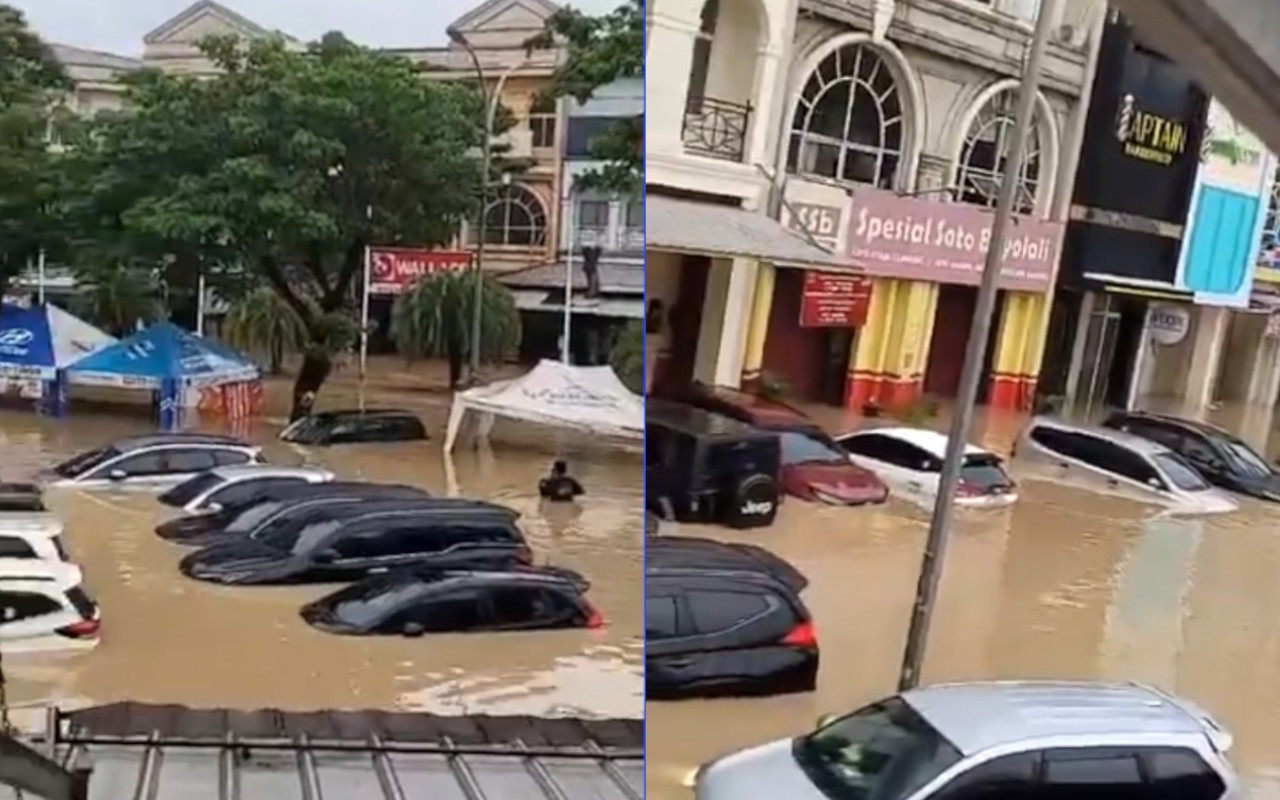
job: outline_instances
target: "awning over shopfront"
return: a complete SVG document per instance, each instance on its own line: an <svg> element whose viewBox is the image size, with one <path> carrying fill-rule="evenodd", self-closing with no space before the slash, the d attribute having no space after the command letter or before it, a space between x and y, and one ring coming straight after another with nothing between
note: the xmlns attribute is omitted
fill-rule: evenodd
<svg viewBox="0 0 1280 800"><path fill-rule="evenodd" d="M659 196L649 195L646 199L645 233L647 249L719 258L742 257L763 260L782 267L856 270L848 261L813 244L797 233L789 230L778 221L759 213L737 208Z"/></svg>
<svg viewBox="0 0 1280 800"><path fill-rule="evenodd" d="M572 302L572 312L576 315L581 315L633 319L643 319L645 315L645 305L643 297L637 298L613 297L587 298L575 296ZM563 291L528 289L511 289L518 310L563 313Z"/></svg>

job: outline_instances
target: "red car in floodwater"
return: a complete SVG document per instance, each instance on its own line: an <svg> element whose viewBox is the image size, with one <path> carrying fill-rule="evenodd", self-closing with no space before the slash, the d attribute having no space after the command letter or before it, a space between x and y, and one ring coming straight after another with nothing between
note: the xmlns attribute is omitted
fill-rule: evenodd
<svg viewBox="0 0 1280 800"><path fill-rule="evenodd" d="M691 405L728 416L779 435L782 463L781 486L786 493L805 500L836 505L858 505L884 503L890 492L876 474L851 462L848 456L821 427L799 410L785 404L735 389L695 383L676 393L676 399Z"/></svg>

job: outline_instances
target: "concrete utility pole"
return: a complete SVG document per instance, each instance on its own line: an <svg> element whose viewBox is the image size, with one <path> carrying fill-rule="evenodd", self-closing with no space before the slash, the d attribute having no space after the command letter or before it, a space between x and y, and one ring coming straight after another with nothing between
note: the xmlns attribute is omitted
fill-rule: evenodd
<svg viewBox="0 0 1280 800"><path fill-rule="evenodd" d="M953 515L955 497L982 373L995 304L999 274L1003 263L1003 250L1013 216L1026 148L1032 129L1041 72L1050 32L1060 0L1042 0L1018 92L1014 127L1003 172L964 362L955 412L950 430L940 482L922 562L899 679L899 691L905 691L918 685Z"/></svg>

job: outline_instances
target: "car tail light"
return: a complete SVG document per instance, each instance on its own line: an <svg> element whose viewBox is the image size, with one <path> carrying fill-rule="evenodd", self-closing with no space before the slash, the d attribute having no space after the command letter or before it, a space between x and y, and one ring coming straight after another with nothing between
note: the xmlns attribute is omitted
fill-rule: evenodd
<svg viewBox="0 0 1280 800"><path fill-rule="evenodd" d="M806 621L799 624L788 633L782 641L785 646L808 649L816 649L818 645L815 627L811 621Z"/></svg>
<svg viewBox="0 0 1280 800"><path fill-rule="evenodd" d="M588 618L586 624L586 628L597 629L605 627L605 620L601 612L594 607L588 606Z"/></svg>
<svg viewBox="0 0 1280 800"><path fill-rule="evenodd" d="M984 492L978 487L968 484L961 480L957 485L955 494L959 497L977 497L983 495Z"/></svg>
<svg viewBox="0 0 1280 800"><path fill-rule="evenodd" d="M522 564L532 566L534 563L533 553L531 549L527 547L521 547L516 552L515 557L516 561Z"/></svg>
<svg viewBox="0 0 1280 800"><path fill-rule="evenodd" d="M90 638L96 636L99 632L101 625L100 621L96 619L86 619L57 629L57 633L71 639L75 639Z"/></svg>

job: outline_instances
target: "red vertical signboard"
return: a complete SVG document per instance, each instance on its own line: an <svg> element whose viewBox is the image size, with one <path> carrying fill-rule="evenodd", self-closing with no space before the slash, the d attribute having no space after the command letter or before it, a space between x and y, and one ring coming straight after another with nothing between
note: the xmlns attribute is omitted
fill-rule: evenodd
<svg viewBox="0 0 1280 800"><path fill-rule="evenodd" d="M860 275L814 271L805 271L799 325L805 328L833 327L842 328L856 328L864 325L868 312L872 283L870 278Z"/></svg>

